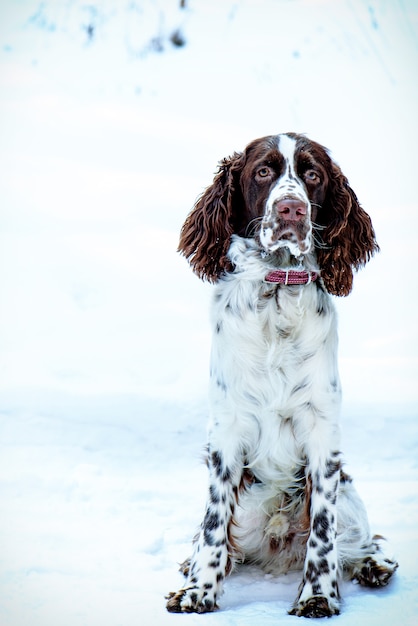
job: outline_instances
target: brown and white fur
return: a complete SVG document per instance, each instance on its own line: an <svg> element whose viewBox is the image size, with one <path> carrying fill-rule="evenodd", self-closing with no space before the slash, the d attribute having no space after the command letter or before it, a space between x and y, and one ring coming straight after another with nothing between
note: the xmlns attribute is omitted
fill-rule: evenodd
<svg viewBox="0 0 418 626"><path fill-rule="evenodd" d="M256 139L242 152L223 160L211 186L203 193L183 226L179 248L199 276L215 283L212 308L213 341L210 386L211 414L208 443L209 491L206 510L191 558L181 567L186 577L183 589L168 596L167 610L174 612L203 612L215 610L224 579L236 562L256 563L269 572L278 574L300 568L303 573L299 592L290 614L311 617L331 616L340 612L339 577L344 574L366 586L386 585L398 564L383 555L378 538L371 535L365 509L349 477L341 468L339 421L341 394L337 362L337 320L331 295L347 295L352 289L353 271L366 263L378 248L370 218L360 206L344 175L322 146L301 135L290 133ZM277 270L305 272L308 278L304 284L268 283L268 274Z"/></svg>

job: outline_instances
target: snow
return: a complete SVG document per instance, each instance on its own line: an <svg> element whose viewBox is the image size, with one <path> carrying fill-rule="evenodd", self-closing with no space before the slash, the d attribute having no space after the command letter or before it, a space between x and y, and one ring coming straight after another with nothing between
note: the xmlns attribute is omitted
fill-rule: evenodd
<svg viewBox="0 0 418 626"><path fill-rule="evenodd" d="M372 530L386 536L401 565L392 586L373 592L345 582L343 613L333 620L340 625L417 624L418 538L417 452L418 436L416 231L418 224L415 188L418 30L418 13L415 1L311 0L189 0L185 11L164 0L82 2L21 0L0 3L0 195L1 199L0 322L0 623L4 626L120 626L296 624L296 618L286 615L299 586L297 574L274 579L255 568L241 569L228 580L219 613L204 615L169 615L165 610L164 595L182 584L176 565L187 557L204 508L206 472L202 459L207 412L206 393L209 348L208 305L211 287L198 281L176 252L179 228L196 197L211 180L217 161L258 136L291 130L305 133L330 148L374 222L382 252L357 276L352 296L337 302L340 319L340 364L344 388L343 435L346 464L367 504ZM179 29L187 44L177 48L169 38Z"/></svg>

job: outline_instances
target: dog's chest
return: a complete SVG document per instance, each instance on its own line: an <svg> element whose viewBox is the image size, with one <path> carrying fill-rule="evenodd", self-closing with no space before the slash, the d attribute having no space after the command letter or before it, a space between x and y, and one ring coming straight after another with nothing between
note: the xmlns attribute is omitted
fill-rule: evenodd
<svg viewBox="0 0 418 626"><path fill-rule="evenodd" d="M333 324L333 309L326 294L314 285L285 287L273 286L242 281L235 285L227 284L215 294L212 310L213 332L213 345L223 351L234 355L240 368L260 366L263 360L266 368L274 367L271 358L278 360L277 365L299 360L305 354L310 354L313 348L325 342Z"/></svg>
<svg viewBox="0 0 418 626"><path fill-rule="evenodd" d="M212 311L213 333L210 398L211 402L211 436L219 446L226 447L228 441L240 440L247 456L247 462L261 480L283 485L289 482L303 459L303 443L295 435L294 418L320 407L333 412L332 404L338 395L339 384L336 362L336 327L333 306L327 294L313 284L300 287L279 288L243 281L235 285L225 284L215 292Z"/></svg>

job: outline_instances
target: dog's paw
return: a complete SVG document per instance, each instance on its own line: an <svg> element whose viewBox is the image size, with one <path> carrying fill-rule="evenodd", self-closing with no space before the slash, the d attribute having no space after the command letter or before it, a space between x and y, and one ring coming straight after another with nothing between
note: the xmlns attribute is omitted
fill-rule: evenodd
<svg viewBox="0 0 418 626"><path fill-rule="evenodd" d="M299 617L315 618L328 617L339 614L339 607L335 603L331 603L329 599L324 596L314 596L305 600L296 602L296 604L289 612L290 615L295 615Z"/></svg>
<svg viewBox="0 0 418 626"><path fill-rule="evenodd" d="M353 577L355 579L363 586L374 587L386 586L389 582L392 576L398 567L398 563L394 560L385 558L379 554L364 559L361 565L355 573Z"/></svg>
<svg viewBox="0 0 418 626"><path fill-rule="evenodd" d="M169 612L180 613L189 613L194 612L199 613L212 612L218 608L216 601L215 595L211 589L208 589L196 587L187 587L189 588L180 589L177 593L173 592L169 593L166 598L168 600L166 607Z"/></svg>

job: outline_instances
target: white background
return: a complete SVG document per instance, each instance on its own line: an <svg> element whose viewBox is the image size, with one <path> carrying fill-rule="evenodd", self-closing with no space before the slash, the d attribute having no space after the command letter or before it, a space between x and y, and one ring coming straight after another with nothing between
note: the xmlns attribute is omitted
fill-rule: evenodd
<svg viewBox="0 0 418 626"><path fill-rule="evenodd" d="M392 586L377 593L346 583L340 625L417 623L417 455L418 429L417 306L418 302L416 164L417 128L418 6L413 0L217 0L189 0L185 11L173 0L127 2L3 0L0 8L0 623L5 626L113 626L183 624L249 625L296 624L286 612L296 595L299 577L269 578L257 569L241 570L228 581L220 612L207 616L166 614L163 595L181 585L177 564L189 555L191 541L203 513L207 473L201 461L207 415L206 392L209 352L208 303L212 287L199 282L176 252L178 232L197 195L210 183L218 161L258 136L289 131L303 132L330 148L374 223L381 251L356 278L353 294L337 302L340 319L340 367L344 390L343 437L347 469L367 503L372 529L388 537L401 565ZM176 48L169 39L179 28L187 45Z"/></svg>

